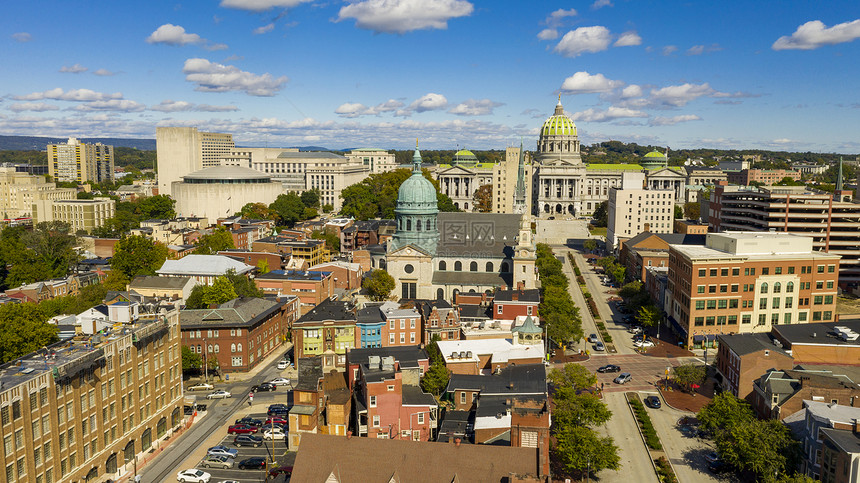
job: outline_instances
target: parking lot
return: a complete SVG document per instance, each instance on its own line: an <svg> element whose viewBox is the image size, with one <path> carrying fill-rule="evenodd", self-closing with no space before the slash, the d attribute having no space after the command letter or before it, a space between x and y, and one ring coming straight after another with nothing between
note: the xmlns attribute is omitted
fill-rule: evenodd
<svg viewBox="0 0 860 483"><path fill-rule="evenodd" d="M210 483L216 483L227 480L237 481L242 483L251 482L264 482L269 469L281 466L292 466L295 460L295 453L288 452L286 442L282 440L264 440L262 446L258 447L242 446L237 448L233 443L234 435L226 435L218 444L229 448L238 450L238 454L235 459L233 468L229 469L213 468L205 468L200 464L202 460L197 463L196 467L212 475ZM269 463L266 470L242 469L238 468L239 463L248 458L263 457L269 462L274 458L275 464ZM263 420L267 419L266 412L251 413L250 417ZM280 482L289 481L288 477L281 475L270 481ZM262 437L262 431L255 434Z"/></svg>

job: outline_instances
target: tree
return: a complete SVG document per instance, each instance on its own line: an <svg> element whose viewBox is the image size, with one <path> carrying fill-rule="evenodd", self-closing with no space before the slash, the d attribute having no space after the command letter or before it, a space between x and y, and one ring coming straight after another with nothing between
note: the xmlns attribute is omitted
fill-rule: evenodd
<svg viewBox="0 0 860 483"><path fill-rule="evenodd" d="M264 297L263 291L258 287L254 281L247 276L242 274L237 274L235 270L229 269L223 277L230 281L237 296L242 297L260 298Z"/></svg>
<svg viewBox="0 0 860 483"><path fill-rule="evenodd" d="M185 309L202 309L208 306L203 302L203 298L207 290L207 286L203 285L194 286L185 303Z"/></svg>
<svg viewBox="0 0 860 483"><path fill-rule="evenodd" d="M674 207L674 219L680 219L684 217L683 209L681 206L676 204Z"/></svg>
<svg viewBox="0 0 860 483"><path fill-rule="evenodd" d="M386 300L389 296L395 285L395 280L388 272L382 269L374 269L364 279L362 283L362 287L367 293L370 298L375 301L379 301Z"/></svg>
<svg viewBox="0 0 860 483"><path fill-rule="evenodd" d="M724 429L728 430L739 424L756 419L753 411L749 404L730 393L723 392L716 395L713 400L703 407L697 415L697 419L700 421L702 429L716 432Z"/></svg>
<svg viewBox="0 0 860 483"><path fill-rule="evenodd" d="M594 394L585 392L578 394L573 394L566 397L554 397L555 407L553 413L553 421L560 426L580 425L593 426L598 426L603 424L611 418L612 413L599 397Z"/></svg>
<svg viewBox="0 0 860 483"><path fill-rule="evenodd" d="M279 195L269 207L273 211L277 214L280 225L291 226L297 222L302 221L305 213L305 206L300 197L295 192Z"/></svg>
<svg viewBox="0 0 860 483"><path fill-rule="evenodd" d="M238 214L240 217L248 219L259 219L272 220L278 217L268 206L263 203L257 202L251 202L253 203L248 203L242 207Z"/></svg>
<svg viewBox="0 0 860 483"><path fill-rule="evenodd" d="M563 397L574 394L579 390L593 387L597 382L596 376L583 366L575 363L567 363L560 369L552 369L547 377L554 387L557 394Z"/></svg>
<svg viewBox="0 0 860 483"><path fill-rule="evenodd" d="M215 279L212 285L205 290L202 297L202 301L206 306L219 305L228 301L235 299L237 295L232 283L227 277L221 276Z"/></svg>
<svg viewBox="0 0 860 483"><path fill-rule="evenodd" d="M128 281L139 275L154 275L167 258L168 251L166 246L147 237L140 235L129 235L122 238L117 242L114 255L111 261L111 268L122 272Z"/></svg>
<svg viewBox="0 0 860 483"><path fill-rule="evenodd" d="M434 335L433 339L427 347L427 351L431 361L430 369L425 373L420 382L421 387L425 392L429 392L435 396L439 396L443 393L447 386L450 376L441 353L438 348L437 342L439 339L439 335Z"/></svg>
<svg viewBox="0 0 860 483"><path fill-rule="evenodd" d="M475 211L487 213L492 211L493 184L487 184L479 187L475 192L473 196L473 199Z"/></svg>
<svg viewBox="0 0 860 483"><path fill-rule="evenodd" d="M111 270L107 275L103 283L103 284L107 289L117 291L123 291L127 289L130 281L123 271L116 269L118 270Z"/></svg>
<svg viewBox="0 0 860 483"><path fill-rule="evenodd" d="M388 219L393 218L400 185L413 174L410 169L398 169L397 170L381 173L373 173L361 181L342 190L341 195L343 202L341 210L341 215L361 220L380 218ZM440 211L459 211L448 197L439 193L438 181L434 180L428 169L422 169L422 175L432 183L437 192L437 206Z"/></svg>
<svg viewBox="0 0 860 483"><path fill-rule="evenodd" d="M556 443L552 450L555 458L565 470L573 474L583 474L588 471L595 472L605 469L618 469L620 464L620 458L618 454L618 448L611 437L601 437L593 430L586 426L573 426L569 425L560 427L555 433Z"/></svg>
<svg viewBox="0 0 860 483"><path fill-rule="evenodd" d="M38 223L31 232L26 232L21 236L21 240L26 247L34 252L36 260L40 261L50 272L52 277L65 277L69 269L79 258L75 249L78 245L78 238L71 232L71 228L68 224L56 221Z"/></svg>
<svg viewBox="0 0 860 483"><path fill-rule="evenodd" d="M183 372L193 370L199 370L202 366L202 359L201 355L196 353L191 350L188 346L182 345L181 349L182 363L182 368Z"/></svg>
<svg viewBox="0 0 860 483"><path fill-rule="evenodd" d="M583 332L579 315L578 308L575 307L576 312L574 317L566 317L557 313L551 313L543 319L546 327L547 337L561 345L565 345L569 342L581 340L583 337Z"/></svg>
<svg viewBox="0 0 860 483"><path fill-rule="evenodd" d="M176 213L174 209L175 201L167 195L157 195L142 199L137 206L140 214L144 220L149 219L172 219L176 217Z"/></svg>
<svg viewBox="0 0 860 483"><path fill-rule="evenodd" d="M592 215L593 219L592 224L597 227L607 227L608 223L608 201L603 201L597 205Z"/></svg>
<svg viewBox="0 0 860 483"><path fill-rule="evenodd" d="M684 215L686 219L693 220L698 220L700 217L700 203L696 202L688 202L684 204Z"/></svg>
<svg viewBox="0 0 860 483"><path fill-rule="evenodd" d="M312 189L303 192L300 196L301 201L306 207L313 208L318 208L320 200L320 191L317 189Z"/></svg>
<svg viewBox="0 0 860 483"><path fill-rule="evenodd" d="M323 205L322 209L324 213L331 213L333 210L334 212L334 206L331 204L328 203Z"/></svg>
<svg viewBox="0 0 860 483"><path fill-rule="evenodd" d="M639 308L637 315L637 319L642 326L647 327L654 327L661 321L661 315L658 309L653 304L649 303Z"/></svg>
<svg viewBox="0 0 860 483"><path fill-rule="evenodd" d="M705 382L707 375L706 366L692 363L679 366L673 368L673 374L676 382L688 390L692 390L692 386L695 384L700 385Z"/></svg>
<svg viewBox="0 0 860 483"><path fill-rule="evenodd" d="M223 250L232 249L236 248L234 242L232 235L224 226L219 226L213 229L212 233L200 236L196 243L195 254L211 255Z"/></svg>
<svg viewBox="0 0 860 483"><path fill-rule="evenodd" d="M315 239L324 240L328 248L336 252L339 252L340 246L340 238L333 233L326 231L321 232L321 231L316 230L311 233L311 238Z"/></svg>
<svg viewBox="0 0 860 483"><path fill-rule="evenodd" d="M598 244L596 240L591 238L584 240L583 245L584 249L589 252L593 252L598 248Z"/></svg>
<svg viewBox="0 0 860 483"><path fill-rule="evenodd" d="M715 440L721 459L734 468L753 472L757 477L757 481L766 482L776 482L780 474L793 472L799 451L799 443L792 438L789 428L778 420L763 420L751 419L732 426L730 430L721 431L716 435Z"/></svg>
<svg viewBox="0 0 860 483"><path fill-rule="evenodd" d="M51 304L44 305L32 303L16 304L9 303L0 305L0 363L5 363L58 341L58 326L46 322L48 318L57 314L49 309ZM59 306L59 300L52 305Z"/></svg>

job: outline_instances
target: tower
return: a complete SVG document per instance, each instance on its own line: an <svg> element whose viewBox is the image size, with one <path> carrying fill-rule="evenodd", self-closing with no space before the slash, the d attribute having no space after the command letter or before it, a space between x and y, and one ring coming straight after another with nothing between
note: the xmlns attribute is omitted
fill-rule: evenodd
<svg viewBox="0 0 860 483"><path fill-rule="evenodd" d="M514 200L514 213L523 214L528 213L526 195L525 172L524 154L523 145L521 140L519 161L518 168Z"/></svg>
<svg viewBox="0 0 860 483"><path fill-rule="evenodd" d="M412 175L400 185L398 194L397 205L395 212L396 230L392 240L389 244L389 252L393 251L410 244L422 249L431 255L435 253L439 238L437 223L438 206L436 189L430 181L423 176L421 165L422 161L420 152L416 146L413 158L413 168Z"/></svg>
<svg viewBox="0 0 860 483"><path fill-rule="evenodd" d="M521 216L517 244L514 249L512 283L514 289L535 289L535 272L536 252L531 229L531 216L527 213L522 213Z"/></svg>

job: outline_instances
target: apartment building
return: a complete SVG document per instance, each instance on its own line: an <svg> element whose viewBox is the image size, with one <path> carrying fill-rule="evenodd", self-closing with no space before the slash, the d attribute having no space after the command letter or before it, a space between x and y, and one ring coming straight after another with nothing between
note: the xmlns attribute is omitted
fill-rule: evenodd
<svg viewBox="0 0 860 483"><path fill-rule="evenodd" d="M173 309L122 324L118 324L98 334L74 337L32 353L0 368L0 435L3 439L4 482L106 481L133 477L137 461L154 448L164 445L164 440L183 422L182 403L181 359L178 309Z"/></svg>
<svg viewBox="0 0 860 483"><path fill-rule="evenodd" d="M26 172L20 172L13 166L0 166L0 214L3 218L12 219L31 216L33 211L33 204L41 200L49 201L64 200L76 200L77 192L76 188L57 188L55 183L46 181L44 176L38 175L31 175Z"/></svg>
<svg viewBox="0 0 860 483"><path fill-rule="evenodd" d="M643 232L660 233L672 233L674 216L675 190L671 189L660 190L652 189L644 189L645 175L642 173L624 172L620 187L613 187L609 191L607 242L613 247L617 246L619 241L632 238Z"/></svg>
<svg viewBox="0 0 860 483"><path fill-rule="evenodd" d="M727 178L728 182L737 185L748 186L752 183L761 183L768 186L772 185L781 181L786 177L795 181L800 180L802 175L800 171L780 169L771 170L755 169L746 169L738 171L731 171L727 173Z"/></svg>
<svg viewBox="0 0 860 483"><path fill-rule="evenodd" d="M292 340L294 344L294 353L296 358L307 357L321 355L325 372L335 368L344 368L346 361L346 353L357 346L359 339L356 326L356 316L354 308L349 302L327 299L299 318L292 326Z"/></svg>
<svg viewBox="0 0 860 483"><path fill-rule="evenodd" d="M114 150L113 146L98 143L94 144L85 143L75 138L69 138L67 143L47 144L47 154L49 174L55 180L65 182L102 182L114 180Z"/></svg>
<svg viewBox="0 0 860 483"><path fill-rule="evenodd" d="M90 233L96 228L103 226L106 221L115 215L115 200L108 198L97 198L93 199L76 199L60 200L40 199L33 204L33 217L37 223L44 222L58 221L70 225L72 232L84 231Z"/></svg>
<svg viewBox="0 0 860 483"><path fill-rule="evenodd" d="M273 270L264 274L260 274L255 277L254 282L263 292L269 295L292 295L299 299L300 310L302 315L306 314L323 301L328 299L333 293L333 278L331 272L322 271L277 270Z"/></svg>
<svg viewBox="0 0 860 483"><path fill-rule="evenodd" d="M711 196L708 221L711 231L772 231L793 233L812 237L814 250L841 256L839 282L843 289L860 287L860 203L851 199L850 192L838 190L836 195L803 187L787 187L753 188L742 186L717 185Z"/></svg>
<svg viewBox="0 0 860 483"><path fill-rule="evenodd" d="M717 334L768 332L776 325L834 321L840 256L813 251L813 240L808 237L784 233L734 232L707 234L705 246L669 245L669 277L667 289L669 322L681 340L691 347L711 346Z"/></svg>
<svg viewBox="0 0 860 483"><path fill-rule="evenodd" d="M172 195L172 183L181 181L182 177L205 168L221 165L221 159L226 157L236 148L231 134L202 132L195 127L156 127L158 189L160 194Z"/></svg>

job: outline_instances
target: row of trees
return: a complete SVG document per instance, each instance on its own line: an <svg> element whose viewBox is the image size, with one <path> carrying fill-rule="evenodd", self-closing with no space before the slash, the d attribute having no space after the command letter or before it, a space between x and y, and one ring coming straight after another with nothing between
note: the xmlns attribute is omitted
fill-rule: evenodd
<svg viewBox="0 0 860 483"><path fill-rule="evenodd" d="M264 296L263 291L257 287L254 281L243 275L236 274L235 270L230 269L225 275L217 277L211 286L202 285L198 285L194 287L186 302L186 309L201 309L221 304L239 297L254 297L259 298Z"/></svg>
<svg viewBox="0 0 860 483"><path fill-rule="evenodd" d="M603 267L606 274L612 278L617 284L623 284L626 276L626 267L619 263L614 256L607 256L597 260L597 265Z"/></svg>
<svg viewBox="0 0 860 483"><path fill-rule="evenodd" d="M394 218L397 199L400 185L411 176L411 169L400 169L388 172L371 174L360 182L345 188L342 192L343 206L341 210L342 216L353 217L358 220L365 220L377 218L389 219ZM438 181L432 178L428 170L424 169L423 174L435 187L437 194L437 204L439 211L446 212L459 211L448 196L439 193Z"/></svg>
<svg viewBox="0 0 860 483"><path fill-rule="evenodd" d="M176 217L175 206L175 201L167 195L158 195L129 201L117 201L115 216L106 220L104 225L93 230L93 236L105 238L118 238L132 229L138 228L141 221L152 219L171 219Z"/></svg>
<svg viewBox="0 0 860 483"><path fill-rule="evenodd" d="M537 258L536 263L541 282L541 300L539 308L539 312L547 331L547 336L563 348L570 342L582 340L583 334L579 309L574 305L568 290L569 281L562 269L563 263L555 257L550 247L545 244L537 244L536 251Z"/></svg>
<svg viewBox="0 0 860 483"><path fill-rule="evenodd" d="M553 369L548 376L552 388L554 405L552 431L555 441L553 455L557 462L572 476L581 477L587 473L607 469L618 469L620 464L618 449L612 437L600 437L594 428L603 424L611 418L612 413L597 395L587 389L596 386L597 378L580 364L569 363L561 369Z"/></svg>

